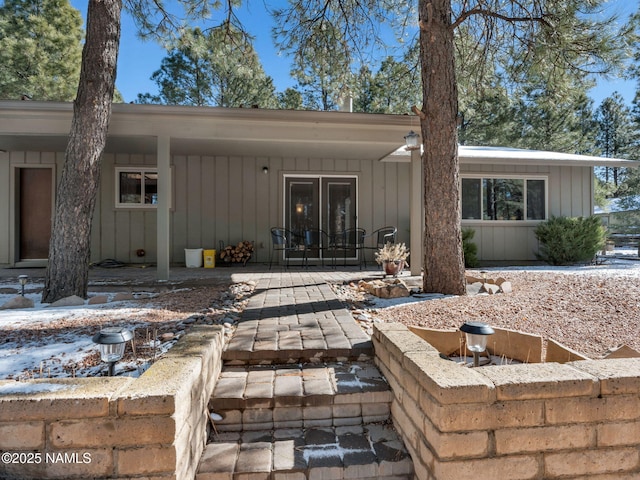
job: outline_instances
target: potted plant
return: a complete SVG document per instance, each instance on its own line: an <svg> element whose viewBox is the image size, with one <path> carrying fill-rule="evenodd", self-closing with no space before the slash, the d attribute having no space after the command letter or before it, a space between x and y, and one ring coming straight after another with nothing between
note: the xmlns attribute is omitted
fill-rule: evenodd
<svg viewBox="0 0 640 480"><path fill-rule="evenodd" d="M405 244L403 243L387 243L375 253L375 259L378 264L382 266L386 274L396 276L401 273L405 265L406 260L410 253Z"/></svg>

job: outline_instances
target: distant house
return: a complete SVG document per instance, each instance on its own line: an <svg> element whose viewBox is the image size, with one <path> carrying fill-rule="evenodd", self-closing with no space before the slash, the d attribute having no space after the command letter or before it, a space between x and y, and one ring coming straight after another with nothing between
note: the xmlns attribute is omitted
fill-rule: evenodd
<svg viewBox="0 0 640 480"><path fill-rule="evenodd" d="M633 196L629 197L615 198L607 200L607 205L603 208L596 206L594 209L594 214L601 218L603 223L607 228L610 234L619 234L618 240L622 241L625 235L631 235L634 239L640 236L640 196Z"/></svg>
<svg viewBox="0 0 640 480"><path fill-rule="evenodd" d="M420 258L422 226L421 162L419 151L405 151L403 137L414 127L415 117L408 116L353 113L115 104L103 161L100 190L94 218L92 238L92 261L111 258L126 262L157 262L160 276L168 276L170 263L184 264L186 248L212 248L249 239L255 243L254 261L268 262L271 250L270 227L281 226L296 230L317 226L331 232L358 226L369 232L389 224L398 227L398 240L408 243L415 258ZM521 261L533 259L538 246L532 231L537 224L551 215L589 216L593 211L593 166L637 166L632 161L516 149L460 146L462 226L474 228L481 261ZM0 265L36 265L46 263L53 205L72 116L72 104L65 103L0 101ZM142 248L147 253L143 259L135 253Z"/></svg>

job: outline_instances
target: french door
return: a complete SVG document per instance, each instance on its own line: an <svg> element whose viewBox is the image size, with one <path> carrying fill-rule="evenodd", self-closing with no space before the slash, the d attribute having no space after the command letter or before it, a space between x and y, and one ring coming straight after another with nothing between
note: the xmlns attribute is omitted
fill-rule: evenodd
<svg viewBox="0 0 640 480"><path fill-rule="evenodd" d="M329 176L285 176L285 226L301 243L305 231L311 229L322 229L330 239L335 240L346 230L357 227L357 177ZM316 258L321 256L323 252L312 252L310 256ZM355 250L347 256L355 258Z"/></svg>

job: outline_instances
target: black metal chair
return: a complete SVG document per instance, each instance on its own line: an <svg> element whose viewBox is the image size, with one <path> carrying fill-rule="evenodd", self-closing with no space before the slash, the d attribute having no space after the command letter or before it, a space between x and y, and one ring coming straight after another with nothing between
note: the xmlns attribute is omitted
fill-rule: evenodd
<svg viewBox="0 0 640 480"><path fill-rule="evenodd" d="M373 239L371 246L365 246L363 250L371 250L375 252L386 245L388 243L395 244L396 242L397 228L393 226L385 226L374 231L369 235L366 236Z"/></svg>
<svg viewBox="0 0 640 480"><path fill-rule="evenodd" d="M334 267L336 257L335 252L340 249L343 253L343 258L344 266L346 266L347 253L353 251L357 260L358 264L361 270L363 261L366 269L366 260L363 255L364 242L366 235L366 231L361 228L352 228L344 231L336 236L334 247Z"/></svg>
<svg viewBox="0 0 640 480"><path fill-rule="evenodd" d="M328 235L323 229L309 229L304 231L303 237L304 247L303 265L308 268L309 264L309 256L310 252L314 255L317 251L317 257L311 257L314 258L320 258L322 267L324 267L324 260L325 256L324 252L328 251L332 246Z"/></svg>
<svg viewBox="0 0 640 480"><path fill-rule="evenodd" d="M294 240L294 236L292 232L282 227L273 227L271 230L271 234L272 248L270 256L269 269L271 270L274 252L281 252L284 254L286 261L286 268L289 268L289 261L290 257L289 252L297 251L298 248Z"/></svg>

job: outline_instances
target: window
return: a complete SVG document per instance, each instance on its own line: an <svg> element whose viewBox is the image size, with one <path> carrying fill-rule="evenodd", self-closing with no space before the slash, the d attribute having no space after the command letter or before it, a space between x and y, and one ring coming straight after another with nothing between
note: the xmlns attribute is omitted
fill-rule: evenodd
<svg viewBox="0 0 640 480"><path fill-rule="evenodd" d="M151 207L157 205L157 182L158 176L156 168L116 168L116 207Z"/></svg>
<svg viewBox="0 0 640 480"><path fill-rule="evenodd" d="M542 220L546 219L546 178L540 178L502 177L498 178L486 177L479 178L463 177L461 181L461 211L463 220L484 220L489 221L498 220L505 221Z"/></svg>

